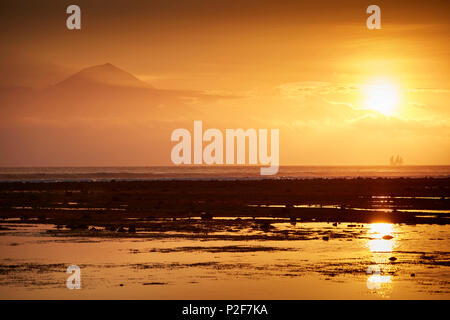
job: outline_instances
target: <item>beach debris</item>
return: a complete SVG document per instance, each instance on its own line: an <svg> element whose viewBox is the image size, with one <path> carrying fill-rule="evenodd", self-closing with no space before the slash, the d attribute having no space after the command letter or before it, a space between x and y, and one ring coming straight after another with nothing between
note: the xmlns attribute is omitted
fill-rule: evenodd
<svg viewBox="0 0 450 320"><path fill-rule="evenodd" d="M347 227L357 227L357 225L355 224L351 224L347 225Z"/></svg>
<svg viewBox="0 0 450 320"><path fill-rule="evenodd" d="M322 240L327 241L329 240L329 236L324 236L323 235Z"/></svg>
<svg viewBox="0 0 450 320"><path fill-rule="evenodd" d="M411 275L411 277L415 277L415 273L411 273L410 277Z"/></svg>
<svg viewBox="0 0 450 320"><path fill-rule="evenodd" d="M395 261L398 259L395 257L390 257L389 260L391 261Z"/></svg>
<svg viewBox="0 0 450 320"><path fill-rule="evenodd" d="M104 228L108 231L116 231L117 227L113 225L109 225Z"/></svg>
<svg viewBox="0 0 450 320"><path fill-rule="evenodd" d="M125 228L122 226L121 226L115 231L120 232L126 232Z"/></svg>
<svg viewBox="0 0 450 320"><path fill-rule="evenodd" d="M213 219L213 215L209 213L203 212L202 212L200 217L201 217L202 220L211 220Z"/></svg>
<svg viewBox="0 0 450 320"><path fill-rule="evenodd" d="M88 225L82 224L70 224L66 225L66 228L73 230L83 230L88 229Z"/></svg>
<svg viewBox="0 0 450 320"><path fill-rule="evenodd" d="M385 240L389 240L395 238L393 236L389 235L384 235L382 238Z"/></svg>
<svg viewBox="0 0 450 320"><path fill-rule="evenodd" d="M337 222L334 222L332 225L336 227L338 224Z"/></svg>
<svg viewBox="0 0 450 320"><path fill-rule="evenodd" d="M424 252L421 256L421 259L426 260L434 260L436 257L432 255L428 255L428 257Z"/></svg>
<svg viewBox="0 0 450 320"><path fill-rule="evenodd" d="M289 214L294 207L293 204L289 203L287 204L285 204L283 210L283 211L285 214Z"/></svg>
<svg viewBox="0 0 450 320"><path fill-rule="evenodd" d="M274 228L276 228L269 223L267 222L265 223L263 223L260 228L265 232L271 231L269 230Z"/></svg>

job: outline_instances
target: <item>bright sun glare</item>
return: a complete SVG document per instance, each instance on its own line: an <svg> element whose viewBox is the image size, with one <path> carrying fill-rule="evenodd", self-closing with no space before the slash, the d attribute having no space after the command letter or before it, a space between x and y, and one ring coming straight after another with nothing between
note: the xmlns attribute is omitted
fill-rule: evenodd
<svg viewBox="0 0 450 320"><path fill-rule="evenodd" d="M395 240L391 238L386 239L382 237L387 236L394 236L394 225L389 223L372 223L370 226L370 235L371 239L368 242L368 246L371 252L392 252L397 245Z"/></svg>
<svg viewBox="0 0 450 320"><path fill-rule="evenodd" d="M398 101L398 92L396 86L391 83L382 81L384 82L375 82L366 86L364 90L365 96L365 104L366 108L379 112L386 116L391 116L396 113L396 109Z"/></svg>
<svg viewBox="0 0 450 320"><path fill-rule="evenodd" d="M370 226L370 231L378 236L376 237L379 238L380 238L386 235L388 235L392 233L393 231L393 225L389 223L372 223Z"/></svg>

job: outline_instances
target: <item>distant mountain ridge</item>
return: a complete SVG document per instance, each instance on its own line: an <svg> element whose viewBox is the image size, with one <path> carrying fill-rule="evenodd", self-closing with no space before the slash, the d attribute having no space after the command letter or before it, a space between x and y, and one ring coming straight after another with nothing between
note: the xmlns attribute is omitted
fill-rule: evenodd
<svg viewBox="0 0 450 320"><path fill-rule="evenodd" d="M200 117L203 111L197 107L199 101L210 102L220 99L231 98L228 96L211 94L199 91L168 89L170 90L156 88L139 79L132 74L110 63L106 63L85 68L61 81L42 89L36 89L16 87L0 87L0 96L1 105L0 112L0 123L14 122L51 123L55 124L72 122L97 123L128 123L132 121L143 122L162 122L183 121Z"/></svg>
<svg viewBox="0 0 450 320"><path fill-rule="evenodd" d="M106 85L127 87L146 88L154 88L143 81L140 80L132 74L121 69L109 63L106 64L98 65L85 68L73 75L62 81L52 86L58 88L70 87L81 87L87 85Z"/></svg>

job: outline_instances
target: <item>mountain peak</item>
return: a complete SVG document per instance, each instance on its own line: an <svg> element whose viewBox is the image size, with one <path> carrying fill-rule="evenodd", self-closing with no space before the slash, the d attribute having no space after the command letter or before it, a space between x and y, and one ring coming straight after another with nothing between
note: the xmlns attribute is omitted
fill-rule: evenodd
<svg viewBox="0 0 450 320"><path fill-rule="evenodd" d="M130 73L121 69L110 63L105 63L105 64L88 67L84 69L55 85L61 87L67 87L91 85L103 85L127 87L147 88L151 88L151 86L140 80Z"/></svg>

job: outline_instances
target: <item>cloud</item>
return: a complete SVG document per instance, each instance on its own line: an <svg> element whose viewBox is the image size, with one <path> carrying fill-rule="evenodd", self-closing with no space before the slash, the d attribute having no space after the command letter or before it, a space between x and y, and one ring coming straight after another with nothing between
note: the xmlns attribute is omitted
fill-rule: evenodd
<svg viewBox="0 0 450 320"><path fill-rule="evenodd" d="M295 82L287 83L277 86L276 88L281 96L281 97L289 99L294 99L299 96L306 95L311 95L315 94L319 95L338 94L349 94L353 93L358 92L362 89L362 86L355 85L333 84L335 83L325 82L306 81L302 82Z"/></svg>
<svg viewBox="0 0 450 320"><path fill-rule="evenodd" d="M393 137L400 135L410 138L416 136L432 136L437 137L450 138L450 122L446 120L437 121L431 120L405 120L395 117L387 117L381 115L377 116L366 116L349 122L350 127L374 135L392 136Z"/></svg>
<svg viewBox="0 0 450 320"><path fill-rule="evenodd" d="M408 92L412 92L416 93L417 92L422 92L439 93L450 93L450 89L438 88L409 88L405 90Z"/></svg>

